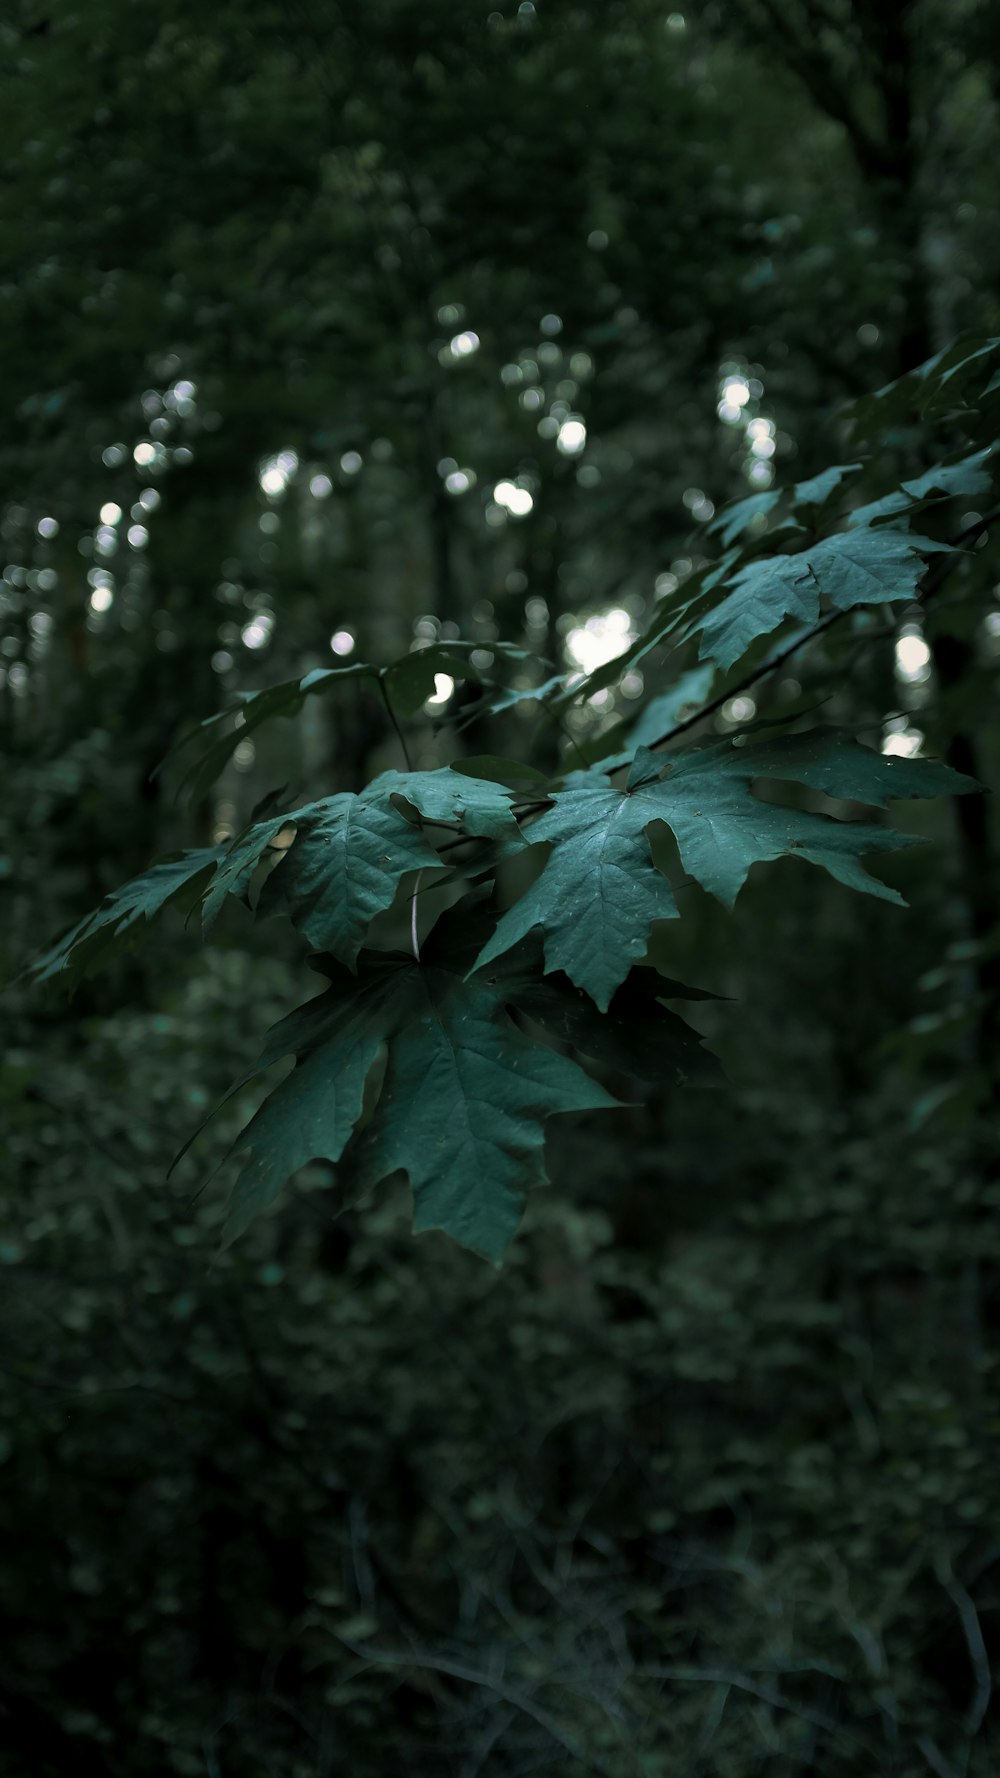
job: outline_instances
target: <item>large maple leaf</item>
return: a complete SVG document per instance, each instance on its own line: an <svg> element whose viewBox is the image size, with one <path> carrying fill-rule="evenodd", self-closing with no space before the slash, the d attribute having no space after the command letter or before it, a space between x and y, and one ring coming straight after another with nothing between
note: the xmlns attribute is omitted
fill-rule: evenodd
<svg viewBox="0 0 1000 1778"><path fill-rule="evenodd" d="M410 872L444 870L445 866L419 826L408 820L389 799L343 793L325 799L285 816L283 822L266 824L272 830L262 849L262 835L252 833L243 840L248 862L276 840L282 829L296 829L262 889L258 906L262 914L285 912L313 946L353 966L372 920L391 905L401 881Z"/></svg>
<svg viewBox="0 0 1000 1778"><path fill-rule="evenodd" d="M545 1179L543 1122L550 1114L613 1106L617 1102L573 1061L524 1036L508 1018L501 989L464 979L433 964L368 952L354 977L333 960L320 960L331 987L285 1019L271 1032L258 1068L295 1053L297 1066L274 1090L233 1147L251 1154L234 1190L225 1234L232 1239L276 1197L288 1177L311 1158L338 1162L362 1113L366 1081L384 1046L386 1062L380 1094L360 1144L359 1165L362 1176L375 1180L403 1169L414 1194L414 1230L441 1229L466 1246L498 1262L519 1222L527 1189Z"/></svg>
<svg viewBox="0 0 1000 1778"><path fill-rule="evenodd" d="M772 556L747 563L723 585L724 596L692 625L690 634L701 632L700 654L728 670L759 637L772 633L786 617L811 625L818 620L824 599L835 610L847 611L855 607L913 597L925 568L924 556L947 546L890 525L861 526L827 538L797 554Z"/></svg>
<svg viewBox="0 0 1000 1778"><path fill-rule="evenodd" d="M547 968L561 970L603 1010L634 963L646 954L651 921L679 913L670 884L653 864L646 830L655 822L665 822L675 836L683 868L726 905L731 907L753 864L790 854L822 866L847 886L900 903L900 894L867 874L861 861L865 853L909 846L915 838L869 822L841 821L820 813L762 800L752 790L759 778L790 780L834 797L881 807L892 797L917 797L974 789L973 781L933 761L888 758L839 735L816 731L743 748L726 739L670 756L639 748L625 789L615 787L605 773L575 772L528 834L529 842L550 842L552 850L539 879L503 916L475 963L481 969L537 928L542 930Z"/></svg>
<svg viewBox="0 0 1000 1778"><path fill-rule="evenodd" d="M226 848L209 848L172 855L114 891L59 942L30 965L27 973L42 981L66 972L75 978L100 958L140 920L148 922L170 902L181 901L186 911L201 899L203 928L207 933L230 895L247 900L258 868L270 857L274 868L263 884L258 905L262 913L285 912L313 945L352 966L372 920L391 905L402 879L412 872L444 872L447 868L419 825L398 807L401 800L428 822L480 840L503 837L507 848L523 844L511 805L513 791L497 782L444 768L430 772L385 772L358 795L343 793L254 821Z"/></svg>
<svg viewBox="0 0 1000 1778"><path fill-rule="evenodd" d="M313 946L352 966L372 920L391 905L401 880L409 873L444 871L447 867L419 826L401 812L394 799L401 798L427 820L485 839L504 834L511 845L522 844L511 806L511 791L493 781L480 780L445 768L435 771L382 774L359 795L343 794L325 799L265 825L265 835L253 830L244 843L249 858L259 859L282 830L294 825L295 835L266 884L260 903L262 913L284 910Z"/></svg>

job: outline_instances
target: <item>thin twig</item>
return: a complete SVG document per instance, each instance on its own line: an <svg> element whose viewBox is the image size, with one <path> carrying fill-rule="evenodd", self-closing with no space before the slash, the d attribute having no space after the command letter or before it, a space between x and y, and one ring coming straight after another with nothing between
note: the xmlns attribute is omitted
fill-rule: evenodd
<svg viewBox="0 0 1000 1778"><path fill-rule="evenodd" d="M768 657L734 686L730 686L686 718L676 724L663 736L650 745L654 748L665 744L693 727L764 677L777 670L791 657L849 614L841 609L829 613L808 631L796 637L777 654Z"/></svg>
<svg viewBox="0 0 1000 1778"><path fill-rule="evenodd" d="M407 771L412 772L414 768L405 737L391 702L386 686L384 674L380 672L378 676L378 685L389 719L399 741L403 755Z"/></svg>
<svg viewBox="0 0 1000 1778"><path fill-rule="evenodd" d="M412 772L414 768L405 737L392 705L385 682L384 675L380 672L378 679L379 689L389 718L401 746L407 771ZM419 962L420 955L417 924L418 894L422 872L418 871L411 898L411 942L414 959Z"/></svg>

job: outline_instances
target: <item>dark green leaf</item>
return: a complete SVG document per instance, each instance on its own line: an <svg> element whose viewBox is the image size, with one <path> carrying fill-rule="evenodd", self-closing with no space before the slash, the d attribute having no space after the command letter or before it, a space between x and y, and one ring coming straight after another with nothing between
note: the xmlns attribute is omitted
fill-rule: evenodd
<svg viewBox="0 0 1000 1778"><path fill-rule="evenodd" d="M886 759L843 737L821 733L780 738L752 748L725 739L672 756L641 753L635 788L618 792L600 772L575 773L529 833L530 840L551 842L552 852L538 881L506 912L476 962L480 969L539 927L543 932L547 968L562 970L604 1010L631 967L645 954L651 921L678 914L672 891L652 863L646 831L654 821L664 821L676 837L682 866L705 888L731 907L753 864L790 854L821 865L845 885L898 903L903 898L863 870L863 854L912 845L912 837L866 823L840 823L825 815L761 800L751 788L762 777L785 779L823 790L829 796L880 804L890 796L921 796L974 789L971 781L934 762Z"/></svg>
<svg viewBox="0 0 1000 1778"><path fill-rule="evenodd" d="M780 490L770 490L748 496L730 504L712 518L705 528L708 534L719 533L723 546L728 546L749 529L757 518L765 516L778 505L782 497Z"/></svg>
<svg viewBox="0 0 1000 1778"><path fill-rule="evenodd" d="M759 637L770 633L788 616L808 625L818 620L824 597L834 608L845 611L857 606L913 597L925 569L924 555L948 547L892 526L867 526L834 535L797 554L772 557L749 563L732 578L727 594L697 626L702 634L700 653L717 661L725 670L733 665Z"/></svg>
<svg viewBox="0 0 1000 1778"><path fill-rule="evenodd" d="M462 1244L498 1263L519 1221L527 1189L544 1181L543 1120L553 1112L609 1107L616 1101L571 1061L526 1038L510 1022L497 991L411 960L370 957L363 959L357 979L330 965L331 988L274 1028L261 1060L262 1069L289 1052L297 1055L297 1067L271 1094L235 1146L252 1155L234 1190L226 1232L230 1240L273 1201L286 1179L311 1158L338 1162L361 1114L366 1079L383 1044L388 1057L381 1092L363 1138L359 1170L372 1180L405 1170L414 1194L414 1230L441 1228Z"/></svg>
<svg viewBox="0 0 1000 1778"><path fill-rule="evenodd" d="M365 799L375 801L395 794L404 799L427 820L463 826L470 835L492 839L505 832L517 838L517 824L511 809L511 792L495 780L446 768L433 771L411 772L387 771L374 780L364 792Z"/></svg>
<svg viewBox="0 0 1000 1778"><path fill-rule="evenodd" d="M464 776L469 776L505 785L515 789L524 784L534 787L547 781L544 773L529 764L496 756L485 755L466 758L452 762L450 769Z"/></svg>
<svg viewBox="0 0 1000 1778"><path fill-rule="evenodd" d="M626 747L595 762L597 768L607 773L631 762L638 747L655 745L663 740L676 723L694 712L710 697L715 676L714 665L707 663L683 673L669 689L650 700L639 713L634 723L622 726L622 732L627 734L628 742Z"/></svg>
<svg viewBox="0 0 1000 1778"><path fill-rule="evenodd" d="M991 491L991 478L983 466L992 453L988 447L951 463L938 464L920 476L902 483L902 491L914 501L923 501L933 494L973 496Z"/></svg>
<svg viewBox="0 0 1000 1778"><path fill-rule="evenodd" d="M437 677L462 678L478 682L479 674L464 651L446 643L431 643L413 651L382 671L380 677L393 710L397 715L412 716L435 694Z"/></svg>
<svg viewBox="0 0 1000 1778"><path fill-rule="evenodd" d="M539 926L544 931L546 967L562 970L604 1010L629 969L646 954L649 928L654 920L675 917L678 911L670 885L653 867L643 828L659 817L639 802L640 792L630 797L613 787L606 776L595 772L572 774L565 790L555 794L554 804L528 832L529 842L553 841L551 855L539 879L502 918L478 959L477 968L486 965Z"/></svg>
<svg viewBox="0 0 1000 1778"><path fill-rule="evenodd" d="M674 1085L716 1085L722 1079L718 1059L704 1047L700 1035L663 1005L666 998L714 998L662 978L654 969L635 968L614 995L605 1014L597 1011L592 999L560 972L543 975L540 948L533 935L491 965L488 981L502 993L507 1003L530 1017L550 1035L607 1068L647 1081L664 1080Z"/></svg>
<svg viewBox="0 0 1000 1778"><path fill-rule="evenodd" d="M306 698L332 689L347 679L375 679L377 670L361 662L346 667L314 670L303 676L244 696L238 709L218 713L206 719L195 732L181 743L178 752L209 736L212 743L185 772L182 783L194 802L203 797L224 769L240 741L251 735L266 722L278 717L291 718L299 713Z"/></svg>
<svg viewBox="0 0 1000 1778"><path fill-rule="evenodd" d="M286 814L280 814L252 825L236 838L221 861L204 895L202 922L206 935L218 916L229 894L245 899L255 872L270 849L276 858L286 848L277 846L280 837L292 839L300 817L309 813L309 808Z"/></svg>
<svg viewBox="0 0 1000 1778"><path fill-rule="evenodd" d="M537 685L525 688L508 688L491 692L486 702L490 711L495 715L524 702L538 702L544 704L550 702L566 690L565 676L557 675L549 678Z"/></svg>
<svg viewBox="0 0 1000 1778"><path fill-rule="evenodd" d="M860 462L855 462L850 464L833 466L810 478L796 484L792 491L794 501L799 505L822 506L845 480L859 472L863 466Z"/></svg>
<svg viewBox="0 0 1000 1778"><path fill-rule="evenodd" d="M152 866L147 872L119 887L106 897L99 908L80 921L66 936L27 967L26 976L41 983L67 971L74 983L90 972L98 961L104 962L140 921L145 925L170 903L178 902L186 912L195 904L200 890L210 881L216 867L224 855L220 848L204 848L170 855Z"/></svg>
<svg viewBox="0 0 1000 1778"><path fill-rule="evenodd" d="M357 796L344 793L318 802L286 818L296 823L297 835L267 880L260 905L263 914L284 910L313 946L352 967L373 918L391 905L401 880L411 871L443 871L446 867L418 827L404 817L387 798L379 800L367 793Z"/></svg>

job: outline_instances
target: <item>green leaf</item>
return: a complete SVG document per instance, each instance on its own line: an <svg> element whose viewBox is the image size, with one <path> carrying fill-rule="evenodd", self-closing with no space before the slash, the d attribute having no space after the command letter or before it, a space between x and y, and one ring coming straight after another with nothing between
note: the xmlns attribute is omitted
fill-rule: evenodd
<svg viewBox="0 0 1000 1778"><path fill-rule="evenodd" d="M229 1151L251 1155L231 1194L224 1239L231 1242L276 1199L287 1180L312 1159L339 1160L361 1114L367 1078L392 1023L388 1015L398 983L398 966L371 961L362 981L329 966L336 986L292 1012L269 1032L261 1057L248 1079L291 1054L297 1057L295 1069L273 1090Z"/></svg>
<svg viewBox="0 0 1000 1778"><path fill-rule="evenodd" d="M854 509L848 516L848 526L854 529L872 524L884 518L897 517L900 513L911 511L914 503L911 498L897 489L882 498L866 503Z"/></svg>
<svg viewBox="0 0 1000 1778"><path fill-rule="evenodd" d="M255 872L270 851L276 866L263 888L258 907L262 915L284 910L314 945L351 965L373 917L391 905L402 877L412 870L442 870L447 868L416 825L395 808L392 797L402 797L424 818L464 829L471 837L505 837L519 847L523 842L510 805L511 792L499 784L444 769L409 774L392 770L380 775L358 797L346 793L274 815L247 828L224 854L204 897L203 927L208 932L229 894L245 899Z"/></svg>
<svg viewBox="0 0 1000 1778"><path fill-rule="evenodd" d="M808 625L816 621L819 614L819 589L808 559L809 551L799 555L773 557L748 564L735 575L729 584L731 590L700 623L701 637L698 653L715 661L726 670L736 663L757 638L771 632L788 616Z"/></svg>
<svg viewBox="0 0 1000 1778"><path fill-rule="evenodd" d="M392 805L393 794L404 796L424 816L462 826L473 836L492 837L502 834L522 844L507 792L494 783L461 776L445 768L435 773L385 773L357 797L345 794L306 805L252 824L230 846L175 855L115 892L29 968L35 980L46 980L70 967L77 978L103 956L141 918L149 919L187 888L190 907L203 897L203 931L209 931L229 894L245 899L255 872L271 850L277 863L261 897L261 913L285 911L313 944L352 964L373 917L392 904L399 883L410 870L443 871L446 867L419 829ZM293 828L288 847L276 847L277 840Z"/></svg>
<svg viewBox="0 0 1000 1778"><path fill-rule="evenodd" d="M533 788L548 781L544 773L532 765L491 755L465 757L451 763L450 770L464 776L470 776L519 789L523 784Z"/></svg>
<svg viewBox="0 0 1000 1778"><path fill-rule="evenodd" d="M206 739L211 743L186 770L181 787L188 790L193 800L201 799L224 769L238 744L270 720L297 716L307 698L337 688L344 680L382 681L395 715L413 716L435 691L436 676L440 673L481 683L481 675L469 657L480 644L456 640L427 644L383 669L361 662L334 668L321 668L254 693L242 694L238 708L219 712L203 721L195 732L184 739L174 751L181 752ZM490 642L491 654L516 663L534 658L512 643Z"/></svg>
<svg viewBox="0 0 1000 1778"><path fill-rule="evenodd" d="M962 392L982 360L1000 352L1000 338L965 334L957 339L946 349L883 388L850 404L846 412L852 421L855 437L866 437L898 424L929 419L963 405Z"/></svg>
<svg viewBox="0 0 1000 1778"><path fill-rule="evenodd" d="M497 992L433 968L411 971L407 1025L390 1044L383 1092L365 1140L365 1160L380 1176L399 1168L406 1170L414 1196L414 1231L438 1228L498 1263L519 1222L526 1190L545 1181L543 1120L552 1113L611 1107L617 1102L572 1061L528 1040L509 1022Z"/></svg>
<svg viewBox="0 0 1000 1778"><path fill-rule="evenodd" d="M414 1230L440 1229L497 1264L519 1223L526 1191L545 1180L543 1120L553 1113L611 1107L617 1102L573 1062L520 1034L505 1013L500 993L480 982L470 983L436 966L366 955L356 979L331 963L331 988L274 1028L260 1062L262 1069L289 1052L298 1057L294 1071L277 1086L234 1146L252 1156L233 1192L225 1237L231 1240L276 1197L286 1179L309 1159L339 1160L361 1115L366 1079L383 1045L387 1060L381 1092L360 1144L361 1175L375 1182L400 1169L407 1174L414 1197Z"/></svg>
<svg viewBox="0 0 1000 1778"><path fill-rule="evenodd" d="M456 639L429 643L419 646L380 672L379 676L394 712L407 716L415 715L436 690L436 679L439 674L482 684L482 676L470 657L485 645L478 643ZM510 662L519 663L537 658L514 644L502 640L488 643L488 652L493 656Z"/></svg>
<svg viewBox="0 0 1000 1778"><path fill-rule="evenodd" d="M840 486L842 482L860 471L864 467L859 461L849 464L832 466L812 477L796 484L792 490L793 498L796 504L813 506L822 506Z"/></svg>
<svg viewBox="0 0 1000 1778"><path fill-rule="evenodd" d="M551 842L551 854L538 880L504 915L476 961L482 969L538 927L542 930L547 969L560 969L604 1011L631 967L645 953L651 921L678 915L672 891L653 864L646 832L653 822L664 821L675 835L683 868L726 905L731 907L753 864L790 854L820 865L848 886L899 903L901 896L865 872L860 861L867 852L909 846L914 838L869 823L836 821L825 815L761 800L751 789L759 778L785 779L823 790L826 795L880 805L890 796L920 796L972 789L971 781L934 762L886 759L841 736L817 732L741 747L725 739L681 753L656 756L643 749L637 757L632 790L617 791L601 772L575 773L528 835L529 842Z"/></svg>
<svg viewBox="0 0 1000 1778"><path fill-rule="evenodd" d="M342 668L316 669L305 675L253 693L243 695L238 709L220 712L202 722L194 733L183 740L176 751L184 751L200 739L211 736L211 744L185 772L181 785L195 802L203 797L224 769L237 746L266 722L277 717L291 718L299 713L306 698L329 690L347 679L375 679L378 670L361 662Z"/></svg>
<svg viewBox="0 0 1000 1778"><path fill-rule="evenodd" d="M923 501L935 493L950 496L964 495L971 496L990 492L992 487L991 477L982 466L991 453L991 446L954 462L936 465L921 476L901 483L901 490L915 501Z"/></svg>
<svg viewBox="0 0 1000 1778"><path fill-rule="evenodd" d="M630 793L643 786L654 782L663 775L668 763L664 756L658 756L650 747L642 746L637 749L626 783L626 791Z"/></svg>
<svg viewBox="0 0 1000 1778"><path fill-rule="evenodd" d="M285 911L314 947L352 968L373 917L391 906L400 882L411 871L442 871L447 868L419 828L398 811L384 793L373 795L375 784L360 796L344 793L319 801L285 818L297 826L296 837L265 882L258 906L262 915Z"/></svg>
<svg viewBox="0 0 1000 1778"><path fill-rule="evenodd" d="M771 490L751 495L729 504L711 519L705 528L708 534L720 534L722 546L728 546L747 531L760 516L765 516L778 505L782 497L780 490Z"/></svg>
<svg viewBox="0 0 1000 1778"><path fill-rule="evenodd" d="M924 555L948 551L949 545L902 529L882 526L868 530L842 532L823 540L807 552L810 566L821 592L837 609L847 610L862 604L890 602L896 599L912 597L925 570Z"/></svg>
<svg viewBox="0 0 1000 1778"><path fill-rule="evenodd" d="M204 896L202 918L203 932L207 934L218 916L229 894L245 900L254 874L270 849L277 858L282 850L278 845L279 837L296 826L301 817L308 814L309 808L274 816L265 821L254 823L235 839L219 864Z"/></svg>
<svg viewBox="0 0 1000 1778"><path fill-rule="evenodd" d="M700 1035L664 1005L665 998L714 998L661 977L654 969L635 967L613 997L606 1013L599 1013L592 999L560 972L543 975L537 939L533 934L492 966L488 981L502 993L506 1002L538 1023L549 1035L609 1069L647 1081L664 1080L675 1086L712 1086L720 1083L723 1074L717 1057L704 1048Z"/></svg>
<svg viewBox="0 0 1000 1778"><path fill-rule="evenodd" d="M904 482L898 490L858 508L849 516L848 524L853 529L870 524L882 518L893 516L938 497L973 496L991 491L991 478L983 466L991 455L991 446L950 463L938 464L919 477Z"/></svg>
<svg viewBox="0 0 1000 1778"><path fill-rule="evenodd" d="M579 987L584 988L604 1011L629 969L646 954L649 929L654 920L677 917L678 911L670 885L653 867L643 829L661 814L649 811L638 799L614 788L605 774L576 772L567 781L567 789L555 794L554 805L527 831L529 844L552 841L552 852L540 877L501 919L494 934L479 955L476 967L483 967L539 927L543 932L547 969L560 969Z"/></svg>
<svg viewBox="0 0 1000 1778"><path fill-rule="evenodd" d="M823 597L835 608L846 611L860 605L913 597L925 567L923 556L948 546L894 527L863 527L831 536L798 554L772 557L747 564L729 582L730 589L721 602L693 628L702 630L700 655L714 659L725 669L730 668L760 636L771 633L787 616L807 625L818 621Z"/></svg>
<svg viewBox="0 0 1000 1778"><path fill-rule="evenodd" d="M884 809L890 800L973 793L983 788L975 780L934 759L906 759L876 752L843 733L829 730L811 730L756 745L751 751L755 770L762 777L793 781L831 797Z"/></svg>
<svg viewBox="0 0 1000 1778"><path fill-rule="evenodd" d="M547 703L566 691L565 675L554 675L534 687L508 688L491 692L486 701L491 714L498 714L517 705L527 702Z"/></svg>
<svg viewBox="0 0 1000 1778"><path fill-rule="evenodd" d="M437 675L479 681L479 674L464 652L446 643L430 643L413 651L383 670L380 676L393 711L398 715L411 716L417 713L428 698L435 694Z"/></svg>
<svg viewBox="0 0 1000 1778"><path fill-rule="evenodd" d="M209 882L224 852L217 848L204 848L167 855L142 875L113 890L96 910L77 923L65 937L30 963L24 973L27 978L41 983L67 971L74 985L99 962L104 962L141 921L145 926L170 903L178 903L186 913L196 903L201 889Z"/></svg>
<svg viewBox="0 0 1000 1778"><path fill-rule="evenodd" d="M983 340L961 336L937 358L929 362L936 367L938 382L944 387L958 378L963 379L973 366L983 358L996 355L1000 348L1000 337L992 336Z"/></svg>
<svg viewBox="0 0 1000 1778"><path fill-rule="evenodd" d="M505 832L517 838L517 824L510 805L512 793L496 781L446 767L433 771L411 772L387 771L374 780L363 793L366 799L372 800L393 794L400 796L428 820L463 826L471 836L494 838Z"/></svg>
<svg viewBox="0 0 1000 1778"><path fill-rule="evenodd" d="M743 553L735 548L727 551L719 562L706 565L689 575L673 593L657 600L649 625L618 655L567 687L556 701L556 708L560 710L582 699L589 699L598 691L619 681L628 667L641 661L684 624L690 624L691 615L725 578Z"/></svg>
<svg viewBox="0 0 1000 1778"><path fill-rule="evenodd" d="M609 772L631 762L638 747L657 745L678 722L698 709L710 697L715 676L714 666L709 663L694 668L682 674L668 690L653 698L639 713L633 724L621 726L628 737L628 746L622 750L595 761L596 769Z"/></svg>

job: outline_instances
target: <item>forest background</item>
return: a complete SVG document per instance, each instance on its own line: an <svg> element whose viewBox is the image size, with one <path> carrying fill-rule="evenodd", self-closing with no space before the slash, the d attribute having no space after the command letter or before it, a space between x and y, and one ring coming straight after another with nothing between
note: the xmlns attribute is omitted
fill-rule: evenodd
<svg viewBox="0 0 1000 1778"><path fill-rule="evenodd" d="M227 1161L252 1094L229 1104L168 1182L166 1165L309 980L296 944L232 911L203 948L179 918L73 996L7 991L0 1079L5 1129L0 1366L0 1773L59 1778L83 1759L104 1773L309 1778L331 1773L729 1778L817 1773L986 1778L1000 1754L992 1675L1000 1649L1000 1241L989 1076L996 1063L996 819L985 796L905 813L925 842L883 868L910 908L860 900L793 860L754 875L731 916L693 884L662 946L663 967L723 998L697 1007L727 1083L549 1127L549 1172L501 1271L435 1233L412 1239L405 1185L340 1207L324 1167L305 1168L274 1212L220 1254ZM240 743L215 789L186 799L169 750L237 694L350 659L388 660L440 638L516 642L549 663L516 685L610 660L718 545L720 509L850 458L846 409L965 333L1000 332L998 8L994 0L691 0L682 13L642 0L472 4L435 0L22 3L0 21L0 88L7 143L0 209L0 346L7 422L0 437L3 977L160 852L233 836L266 793L353 790L403 760L385 707L354 688ZM996 530L978 534L970 601L819 640L773 686L894 754L944 756L988 786L997 776ZM459 744L548 761L628 718L660 691L655 657L574 713L564 736L529 696ZM447 763L465 705L445 674L409 732L418 765ZM898 476L927 467L928 439L901 424L879 447ZM704 733L734 734L757 714L749 692L706 717ZM955 500L952 532L983 517Z"/></svg>

